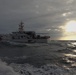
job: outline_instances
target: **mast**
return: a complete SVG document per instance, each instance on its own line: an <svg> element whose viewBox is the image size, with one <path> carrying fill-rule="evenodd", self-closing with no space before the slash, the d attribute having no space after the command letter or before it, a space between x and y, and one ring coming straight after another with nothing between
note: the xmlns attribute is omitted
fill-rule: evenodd
<svg viewBox="0 0 76 75"><path fill-rule="evenodd" d="M23 32L24 30L24 25L22 24L24 24L21 20L21 23L19 25L19 32Z"/></svg>

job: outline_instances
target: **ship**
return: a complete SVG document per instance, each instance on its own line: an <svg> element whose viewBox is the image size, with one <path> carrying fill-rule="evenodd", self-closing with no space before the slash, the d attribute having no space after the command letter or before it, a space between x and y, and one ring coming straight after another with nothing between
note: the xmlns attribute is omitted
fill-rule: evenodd
<svg viewBox="0 0 76 75"><path fill-rule="evenodd" d="M34 31L25 31L24 28L24 23L21 21L19 25L18 31L14 32L13 32L10 34L4 35L0 35L0 41L8 41L16 43L48 43L48 41L50 37L51 36L49 36L38 34Z"/></svg>

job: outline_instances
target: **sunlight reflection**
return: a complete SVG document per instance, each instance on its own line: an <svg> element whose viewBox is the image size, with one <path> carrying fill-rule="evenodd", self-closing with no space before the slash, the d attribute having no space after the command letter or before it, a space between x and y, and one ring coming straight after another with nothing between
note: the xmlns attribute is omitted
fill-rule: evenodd
<svg viewBox="0 0 76 75"><path fill-rule="evenodd" d="M73 50L73 52L76 52L76 50Z"/></svg>
<svg viewBox="0 0 76 75"><path fill-rule="evenodd" d="M74 45L76 45L76 42L71 43Z"/></svg>
<svg viewBox="0 0 76 75"><path fill-rule="evenodd" d="M74 0L68 0L67 3L67 4L71 4Z"/></svg>
<svg viewBox="0 0 76 75"><path fill-rule="evenodd" d="M76 36L69 35L71 36L66 35L62 37L61 36L60 40L76 40Z"/></svg>
<svg viewBox="0 0 76 75"><path fill-rule="evenodd" d="M72 14L72 12L66 12L68 13L63 13L62 16L64 16L64 17Z"/></svg>
<svg viewBox="0 0 76 75"><path fill-rule="evenodd" d="M68 14L64 13L63 12L62 16L66 16Z"/></svg>
<svg viewBox="0 0 76 75"><path fill-rule="evenodd" d="M75 63L70 66L76 66L76 63Z"/></svg>
<svg viewBox="0 0 76 75"><path fill-rule="evenodd" d="M65 56L70 57L76 57L76 55L72 54L64 54Z"/></svg>
<svg viewBox="0 0 76 75"><path fill-rule="evenodd" d="M47 31L51 31L51 29L46 29Z"/></svg>

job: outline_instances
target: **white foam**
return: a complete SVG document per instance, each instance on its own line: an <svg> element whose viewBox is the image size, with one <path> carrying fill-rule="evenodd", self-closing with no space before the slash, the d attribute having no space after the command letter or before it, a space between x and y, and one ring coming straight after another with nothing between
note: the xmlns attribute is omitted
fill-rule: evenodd
<svg viewBox="0 0 76 75"><path fill-rule="evenodd" d="M55 65L50 65L50 64L42 66L39 68L37 68L31 65L27 64L12 64L9 66L13 67L16 72L20 73L20 75L76 75L76 72L75 71L76 69L68 68L70 69L64 69L66 68L59 67Z"/></svg>
<svg viewBox="0 0 76 75"><path fill-rule="evenodd" d="M4 61L3 63L0 59L0 75L20 75L18 73L14 71L12 67L8 66Z"/></svg>

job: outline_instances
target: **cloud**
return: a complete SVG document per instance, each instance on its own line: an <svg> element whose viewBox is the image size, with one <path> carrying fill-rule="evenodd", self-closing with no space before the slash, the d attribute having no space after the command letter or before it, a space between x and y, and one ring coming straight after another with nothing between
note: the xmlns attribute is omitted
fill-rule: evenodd
<svg viewBox="0 0 76 75"><path fill-rule="evenodd" d="M76 11L75 7L76 3L75 5L75 0L68 0L68 2L65 0L46 0L48 1L44 0L12 0L14 1L9 0L5 1L6 0L0 0L0 33L8 33L13 31L17 31L18 25L21 20L25 23L25 30L34 30L38 32L40 31L45 32L46 32L46 29L52 29L52 26L54 26L56 30L60 25L61 27L65 21L66 22L67 19L72 19L74 18L75 20L76 15L75 17ZM55 31L56 33L57 34L59 35L57 36L61 35L62 37L62 29L61 32L57 32L53 28L52 32L49 33L52 33L54 36ZM72 13L71 12L74 14L70 14L68 15L67 12L68 12ZM66 15L67 15L69 16L63 17ZM67 14L64 14L65 13Z"/></svg>

